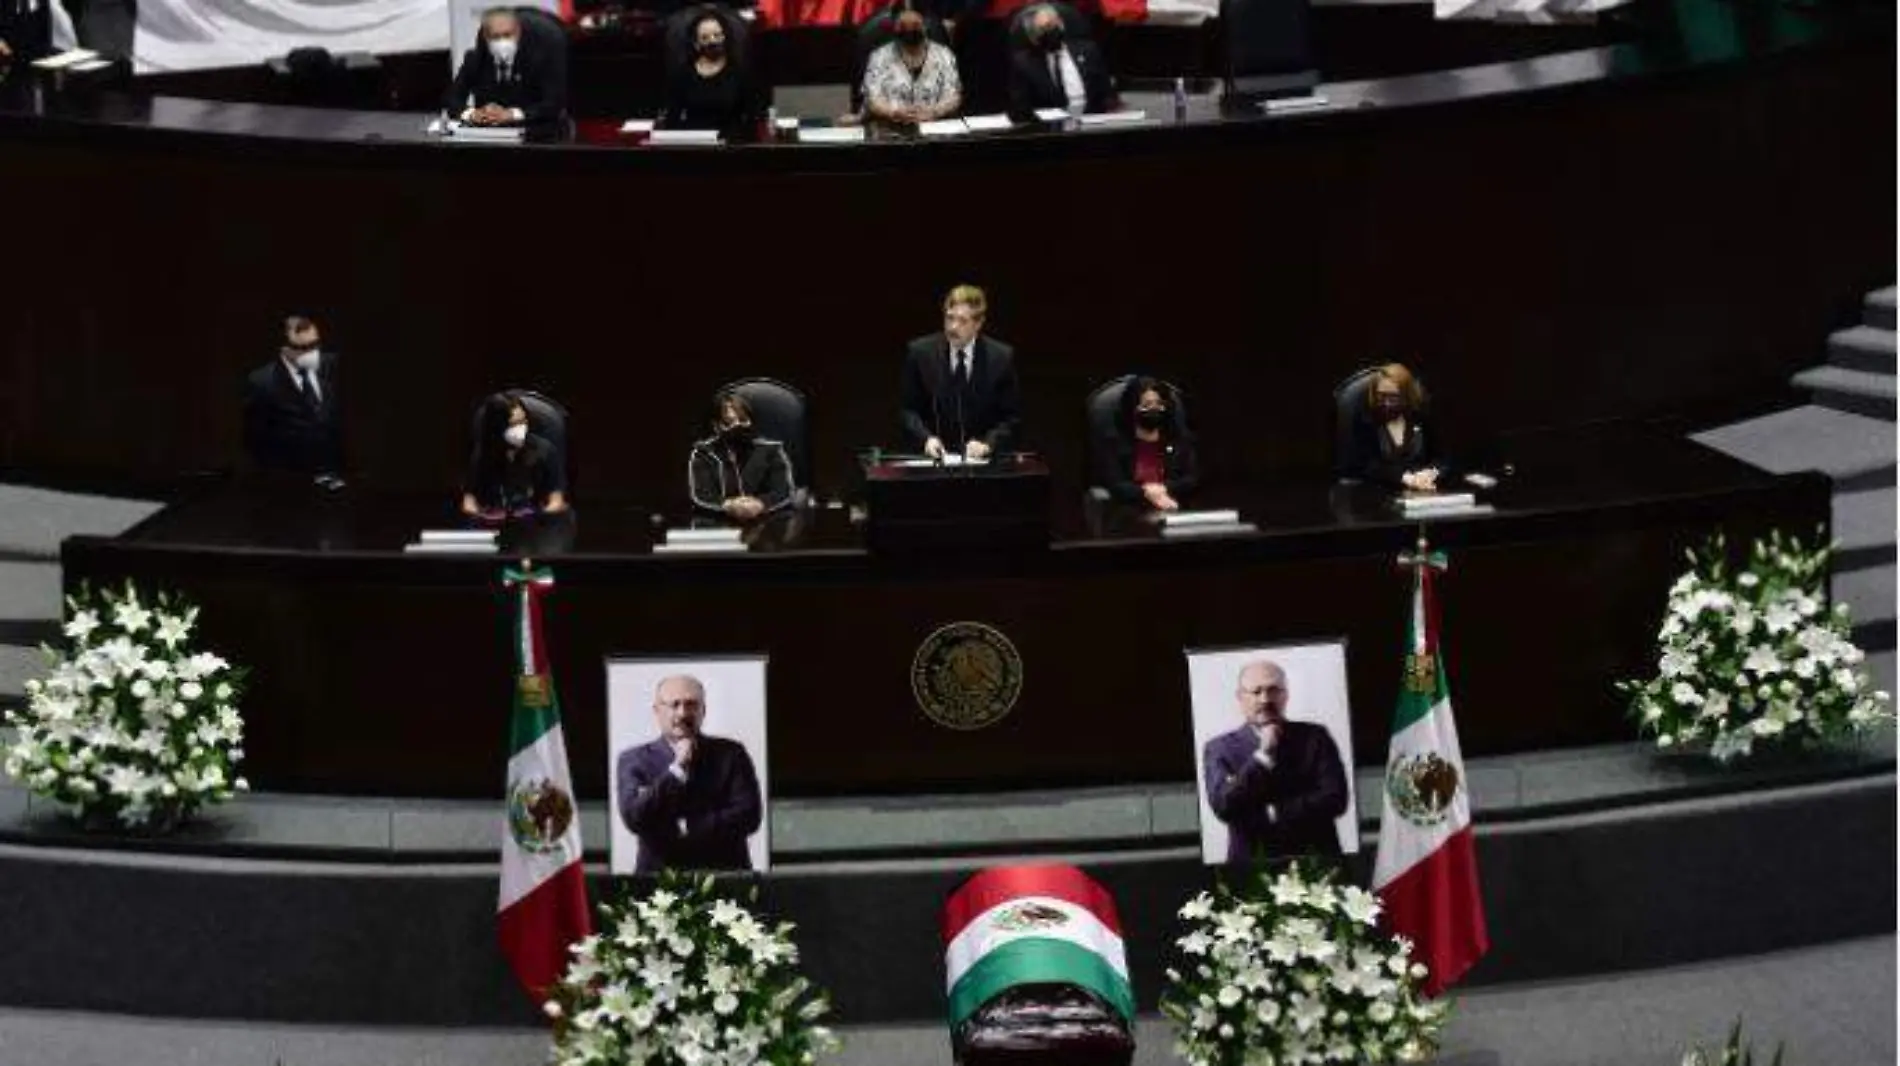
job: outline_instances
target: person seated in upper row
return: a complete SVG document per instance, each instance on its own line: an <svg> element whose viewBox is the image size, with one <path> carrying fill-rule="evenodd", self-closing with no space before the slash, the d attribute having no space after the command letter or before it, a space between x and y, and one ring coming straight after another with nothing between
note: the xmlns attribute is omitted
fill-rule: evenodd
<svg viewBox="0 0 1900 1066"><path fill-rule="evenodd" d="M958 285L943 299L943 331L917 338L908 344L901 386L901 419L908 445L937 460L952 451L979 461L1011 447L1020 419L1020 393L1012 347L982 334L987 306L984 290L972 285Z"/></svg>
<svg viewBox="0 0 1900 1066"><path fill-rule="evenodd" d="M567 81L565 39L558 25L542 25L528 33L527 19L551 20L551 16L529 9L521 13L506 7L493 7L483 13L478 43L462 59L445 103L444 112L466 124L486 126L541 125L560 122L564 118Z"/></svg>
<svg viewBox="0 0 1900 1066"><path fill-rule="evenodd" d="M892 126L909 127L954 116L962 107L962 92L956 57L950 48L928 38L925 15L909 0L904 0L892 13L892 39L876 48L869 57L863 81L864 112L870 121Z"/></svg>
<svg viewBox="0 0 1900 1066"><path fill-rule="evenodd" d="M1009 114L1015 121L1033 121L1038 110L1051 109L1066 111L1071 116L1107 110L1113 90L1106 65L1098 46L1086 36L1086 25L1079 15L1066 21L1056 5L1041 2L1025 9L1015 17L1020 37L1012 42L1008 88Z"/></svg>
<svg viewBox="0 0 1900 1066"><path fill-rule="evenodd" d="M787 452L782 442L758 436L749 403L735 392L721 392L713 398L712 436L693 444L689 459L689 491L694 507L701 512L720 514L739 521L748 521L790 506L796 490L796 478Z"/></svg>
<svg viewBox="0 0 1900 1066"><path fill-rule="evenodd" d="M1096 442L1097 482L1118 502L1141 503L1162 513L1180 510L1179 499L1198 486L1198 462L1192 438L1186 430L1174 391L1154 377L1140 376L1131 381L1121 394L1119 415L1104 438Z"/></svg>
<svg viewBox="0 0 1900 1066"><path fill-rule="evenodd" d="M1428 398L1418 379L1402 364L1391 363L1377 367L1365 391L1365 405L1355 419L1337 473L1340 478L1364 481L1398 489L1430 493L1439 489L1444 465L1428 409Z"/></svg>
<svg viewBox="0 0 1900 1066"><path fill-rule="evenodd" d="M684 56L669 56L659 125L667 129L715 130L728 139L746 139L755 134L764 111L762 96L751 72L743 44L745 25L727 11L712 5L701 5L679 16L686 20L690 53Z"/></svg>
<svg viewBox="0 0 1900 1066"><path fill-rule="evenodd" d="M562 457L546 438L532 432L528 412L519 393L503 392L485 400L477 421L477 432L460 505L463 515L491 520L535 514L558 514L568 510Z"/></svg>

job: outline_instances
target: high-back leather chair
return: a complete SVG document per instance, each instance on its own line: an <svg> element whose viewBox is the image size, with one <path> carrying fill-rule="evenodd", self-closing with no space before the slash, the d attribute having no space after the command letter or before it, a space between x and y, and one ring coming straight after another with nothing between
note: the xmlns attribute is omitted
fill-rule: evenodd
<svg viewBox="0 0 1900 1066"><path fill-rule="evenodd" d="M1126 391L1140 375L1126 374L1110 380L1091 391L1084 404L1088 434L1088 466L1089 496L1093 499L1106 499L1108 495L1106 488L1094 483L1101 457L1097 453L1101 441L1112 432L1117 431L1116 421L1122 416L1122 406ZM1186 409L1181 391L1174 383L1155 378L1164 390L1178 430L1187 434L1189 427Z"/></svg>
<svg viewBox="0 0 1900 1066"><path fill-rule="evenodd" d="M751 410L754 426L759 435L779 441L785 449L792 466L795 484L794 503L799 506L807 505L812 498L813 477L809 457L811 452L809 402L802 391L782 381L764 377L750 377L728 383L719 391L736 395L743 399Z"/></svg>
<svg viewBox="0 0 1900 1066"><path fill-rule="evenodd" d="M1347 476L1345 470L1346 458L1350 453L1357 420L1364 417L1367 406L1367 392L1379 372L1380 366L1367 366L1346 377L1333 391L1333 464L1336 480L1351 482L1357 480Z"/></svg>

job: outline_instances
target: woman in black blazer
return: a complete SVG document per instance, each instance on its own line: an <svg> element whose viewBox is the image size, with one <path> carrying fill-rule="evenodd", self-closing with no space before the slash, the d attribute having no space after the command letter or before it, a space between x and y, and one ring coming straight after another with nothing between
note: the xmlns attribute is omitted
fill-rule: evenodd
<svg viewBox="0 0 1900 1066"><path fill-rule="evenodd" d="M1365 403L1353 421L1348 447L1340 459L1338 477L1379 484L1397 490L1435 492L1445 471L1424 388L1403 364L1392 363L1377 368L1365 391Z"/></svg>
<svg viewBox="0 0 1900 1066"><path fill-rule="evenodd" d="M1123 391L1117 417L1097 444L1097 480L1115 500L1143 504L1161 512L1179 510L1179 498L1197 487L1199 473L1193 439L1184 429L1175 391L1155 378L1137 376Z"/></svg>

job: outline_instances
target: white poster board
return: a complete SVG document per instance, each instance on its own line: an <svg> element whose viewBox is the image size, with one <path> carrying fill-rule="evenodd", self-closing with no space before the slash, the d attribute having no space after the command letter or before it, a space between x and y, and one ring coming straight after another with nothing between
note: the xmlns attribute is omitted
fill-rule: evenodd
<svg viewBox="0 0 1900 1066"><path fill-rule="evenodd" d="M1230 828L1215 813L1207 793L1205 757L1210 743L1247 725L1239 703L1240 675L1251 663L1272 662L1284 671L1287 691L1284 717L1290 722L1321 724L1332 738L1343 766L1346 794L1345 811L1333 822L1342 853L1357 853L1359 838L1353 770L1354 765L1344 640L1329 640L1324 642L1186 651L1193 722L1193 750L1203 858L1209 865L1227 862Z"/></svg>
<svg viewBox="0 0 1900 1066"><path fill-rule="evenodd" d="M699 729L702 736L736 742L743 750L756 777L761 814L759 828L745 840L752 870L763 872L769 868L770 787L768 773L766 719L766 659L764 655L650 659L617 657L607 660L609 817L612 873L634 874L641 842L623 816L619 769L623 756L662 738L654 703L663 682L671 678L695 678L703 691L703 715Z"/></svg>

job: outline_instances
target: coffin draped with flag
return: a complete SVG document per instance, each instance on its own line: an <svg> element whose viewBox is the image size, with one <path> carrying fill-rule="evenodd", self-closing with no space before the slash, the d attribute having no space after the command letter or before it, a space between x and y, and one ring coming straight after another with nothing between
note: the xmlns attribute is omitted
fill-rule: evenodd
<svg viewBox="0 0 1900 1066"><path fill-rule="evenodd" d="M515 607L513 642L517 660L503 824L498 923L500 945L520 983L538 1003L566 969L569 945L590 934L591 924L582 861L580 825L542 621L542 600L554 584L548 570L507 570L502 579Z"/></svg>
<svg viewBox="0 0 1900 1066"><path fill-rule="evenodd" d="M1479 886L1468 792L1440 645L1437 607L1434 591L1435 572L1445 566L1442 555L1411 559L1414 581L1401 691L1393 719L1373 886L1382 901L1389 930L1414 942L1414 957L1428 968L1423 990L1434 997L1460 978L1488 949L1488 937Z"/></svg>
<svg viewBox="0 0 1900 1066"><path fill-rule="evenodd" d="M1127 1064L1133 1056L1132 1027L1135 1009L1118 913L1109 893L1079 869L1061 865L995 867L975 874L950 896L943 911L948 1017L957 1061L965 1066L1022 1061L1059 1051L1065 1063Z"/></svg>

